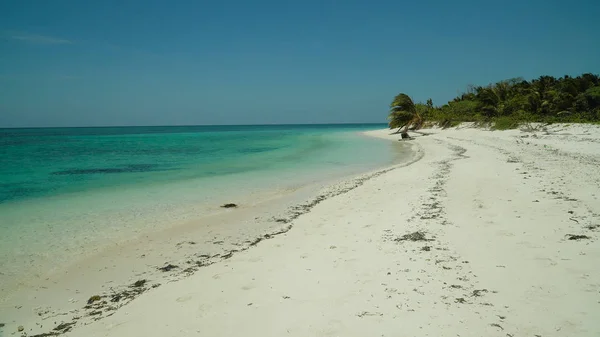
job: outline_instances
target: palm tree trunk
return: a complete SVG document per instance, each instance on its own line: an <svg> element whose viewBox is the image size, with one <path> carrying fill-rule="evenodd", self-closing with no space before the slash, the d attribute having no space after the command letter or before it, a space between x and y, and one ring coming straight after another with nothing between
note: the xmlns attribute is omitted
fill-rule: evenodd
<svg viewBox="0 0 600 337"><path fill-rule="evenodd" d="M408 130L411 123L409 123L405 125L400 133L401 135L401 139L409 139L410 137L408 133Z"/></svg>

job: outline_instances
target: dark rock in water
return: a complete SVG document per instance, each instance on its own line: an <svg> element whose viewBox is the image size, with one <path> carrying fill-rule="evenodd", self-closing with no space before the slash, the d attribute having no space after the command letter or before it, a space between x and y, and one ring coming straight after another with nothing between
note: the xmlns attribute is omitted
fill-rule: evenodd
<svg viewBox="0 0 600 337"><path fill-rule="evenodd" d="M1 328L5 326L5 323L0 323L0 328Z"/></svg>
<svg viewBox="0 0 600 337"><path fill-rule="evenodd" d="M144 286L147 281L146 279L141 279L143 280L139 280L135 282L132 286L133 287L140 287Z"/></svg>
<svg viewBox="0 0 600 337"><path fill-rule="evenodd" d="M160 271L167 272L180 267L176 266L178 265L169 264L168 265L158 268Z"/></svg>
<svg viewBox="0 0 600 337"><path fill-rule="evenodd" d="M100 301L101 300L101 296L97 295L93 295L95 296L92 296L88 299L87 304L91 304L97 301Z"/></svg>
<svg viewBox="0 0 600 337"><path fill-rule="evenodd" d="M234 203L228 203L221 206L223 208L234 208L238 207L238 205Z"/></svg>

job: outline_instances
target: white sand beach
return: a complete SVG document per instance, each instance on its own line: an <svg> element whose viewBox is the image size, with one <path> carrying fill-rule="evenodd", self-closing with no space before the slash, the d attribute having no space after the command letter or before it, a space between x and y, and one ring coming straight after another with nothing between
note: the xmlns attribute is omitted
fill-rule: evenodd
<svg viewBox="0 0 600 337"><path fill-rule="evenodd" d="M269 336L538 336L600 336L600 127L591 125L555 125L528 131L488 131L462 126L458 128L421 130L411 142L419 156L406 164L333 187L332 191L344 192L318 202L316 206L286 224L286 231L267 237L246 250L235 252L222 261L198 269L193 275L152 288L117 310L111 310L111 298L102 298L88 309L57 316L48 316L38 322L2 322L5 336L50 332L62 323L77 323L54 330L70 337ZM367 134L396 141L400 136L381 129Z"/></svg>

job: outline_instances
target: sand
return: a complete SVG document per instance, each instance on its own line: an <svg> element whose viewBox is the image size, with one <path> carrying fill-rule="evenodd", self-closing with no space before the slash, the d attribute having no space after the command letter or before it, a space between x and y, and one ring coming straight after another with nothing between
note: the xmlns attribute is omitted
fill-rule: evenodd
<svg viewBox="0 0 600 337"><path fill-rule="evenodd" d="M288 229L276 236L268 236L249 249L237 252L222 261L199 269L191 276L152 288L118 310L92 309L77 314L99 313L81 318L65 336L162 336L560 336L600 336L600 330L600 232L600 127L588 125L559 125L527 131L487 131L464 126L448 130L423 130L410 142L418 155L406 164L333 187L331 197L322 199L309 211L286 224ZM73 314L47 318L43 323L47 332L60 323L73 321ZM367 134L396 141L400 135L390 135L387 129ZM18 334L16 323L6 322L5 335ZM41 329L26 322L23 327L30 336ZM408 236L421 241L404 240L403 236L415 232L423 234Z"/></svg>

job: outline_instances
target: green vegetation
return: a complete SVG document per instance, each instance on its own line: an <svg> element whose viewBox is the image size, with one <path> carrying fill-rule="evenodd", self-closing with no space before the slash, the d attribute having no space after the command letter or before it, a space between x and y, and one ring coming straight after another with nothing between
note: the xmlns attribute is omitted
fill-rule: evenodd
<svg viewBox="0 0 600 337"><path fill-rule="evenodd" d="M442 106L434 107L430 99L425 104L415 103L405 94L400 94L395 97L390 107L389 128L404 128L403 133L410 128L419 128L425 121L435 123L443 127L450 127L462 122L490 123L496 129L506 129L515 128L524 123L539 122L549 123L562 122L589 122L598 123L600 119L600 76L593 74L584 74L577 77L566 76L559 78L544 76L528 81L518 78L501 81L487 86L470 86L466 92Z"/></svg>
<svg viewBox="0 0 600 337"><path fill-rule="evenodd" d="M402 138L408 137L407 131L410 126L421 127L423 120L418 111L423 109L418 109L410 97L404 93L400 93L395 97L390 106L390 113L388 117L389 121L389 127L402 129L404 127L402 131Z"/></svg>

